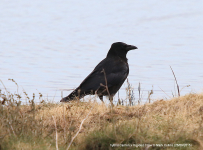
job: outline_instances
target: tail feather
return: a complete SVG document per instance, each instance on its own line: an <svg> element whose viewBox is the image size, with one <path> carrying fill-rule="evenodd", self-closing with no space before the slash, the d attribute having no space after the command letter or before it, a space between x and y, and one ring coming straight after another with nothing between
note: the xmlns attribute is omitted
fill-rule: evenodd
<svg viewBox="0 0 203 150"><path fill-rule="evenodd" d="M60 102L68 102L74 100L78 97L79 99L83 97L84 97L84 95L80 93L83 93L79 90L81 89L76 88L78 89L76 89L71 93L67 96L61 99Z"/></svg>

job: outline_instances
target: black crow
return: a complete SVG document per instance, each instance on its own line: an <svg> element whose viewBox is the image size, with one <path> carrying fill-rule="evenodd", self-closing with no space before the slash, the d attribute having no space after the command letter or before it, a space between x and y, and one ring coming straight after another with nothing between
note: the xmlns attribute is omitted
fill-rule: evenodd
<svg viewBox="0 0 203 150"><path fill-rule="evenodd" d="M128 45L122 42L117 42L112 44L110 49L105 59L102 60L94 69L75 90L66 97L65 97L59 102L68 102L72 100L75 100L76 97L80 99L86 95L92 94L97 94L101 100L102 102L103 100L103 96L109 96L109 99L112 104L113 98L113 97L120 88L126 79L129 73L128 59L126 57L127 52L130 50L137 49L137 47L132 45Z"/></svg>

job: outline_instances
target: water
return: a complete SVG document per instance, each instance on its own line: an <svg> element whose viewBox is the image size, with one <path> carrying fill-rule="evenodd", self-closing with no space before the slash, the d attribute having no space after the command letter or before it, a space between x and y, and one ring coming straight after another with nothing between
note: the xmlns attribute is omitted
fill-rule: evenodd
<svg viewBox="0 0 203 150"><path fill-rule="evenodd" d="M28 1L24 0L18 1L10 1L2 0L0 7L0 78L3 82L9 91L16 91L16 85L7 79L12 78L17 82L22 94L22 87L31 97L33 93L41 92L46 97L55 101L59 101L61 94L60 89L72 89L77 87L81 82L106 55L112 43L118 41L126 42L128 44L136 45L139 49L128 53L129 64L130 68L129 81L135 89L135 96L138 100L138 95L137 88L140 81L141 84L142 98L146 100L148 96L148 92L152 89L154 90L153 99L160 98L167 98L172 97L172 93L177 95L176 87L170 66L172 67L178 81L181 90L181 95L192 92L202 92L203 74L203 29L203 2L199 0L193 1L177 1L173 0L167 1L160 1L156 0L148 2L127 0L128 1L92 1L55 0L45 1ZM120 97L125 99L125 88L127 85L125 82L120 91ZM66 91L63 96L67 95L71 91ZM2 90L3 86L0 82L0 87ZM190 85L190 88L184 86Z"/></svg>

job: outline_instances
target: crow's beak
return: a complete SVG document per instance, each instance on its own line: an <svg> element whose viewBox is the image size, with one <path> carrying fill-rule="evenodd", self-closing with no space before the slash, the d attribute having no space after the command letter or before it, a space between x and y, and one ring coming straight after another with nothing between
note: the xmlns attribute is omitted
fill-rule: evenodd
<svg viewBox="0 0 203 150"><path fill-rule="evenodd" d="M132 45L128 45L126 49L129 51L129 50L138 49L137 47Z"/></svg>

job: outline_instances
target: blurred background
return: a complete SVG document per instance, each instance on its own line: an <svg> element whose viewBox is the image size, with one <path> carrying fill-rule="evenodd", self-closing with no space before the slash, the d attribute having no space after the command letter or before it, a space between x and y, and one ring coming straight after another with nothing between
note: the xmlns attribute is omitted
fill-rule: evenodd
<svg viewBox="0 0 203 150"><path fill-rule="evenodd" d="M45 97L55 102L59 102L61 98L61 89L75 89L83 80L106 55L112 43L120 41L137 46L137 50L128 52L128 56L130 71L128 79L131 85L134 89L134 96L135 100L139 100L138 91L138 85L141 84L141 96L143 100L147 100L149 92L153 89L152 99L166 99L177 95L177 90L173 74L169 66L172 67L177 79L182 95L193 92L202 92L203 86L203 1L199 0L192 1L188 0L182 1L171 0L161 1L156 0L146 1L131 0L121 1L111 0L95 1L91 0L87 1L67 0L36 0L34 1L22 0L13 1L9 0L2 0L0 7L0 81L0 89L4 90L4 84L9 92L17 91L16 85L8 79L13 79L19 84L18 92L23 94L23 88L31 98L33 92L37 96L39 92ZM119 92L119 97L125 100L127 83L125 82ZM72 91L64 91L62 95L66 96ZM117 101L118 95L113 99Z"/></svg>

